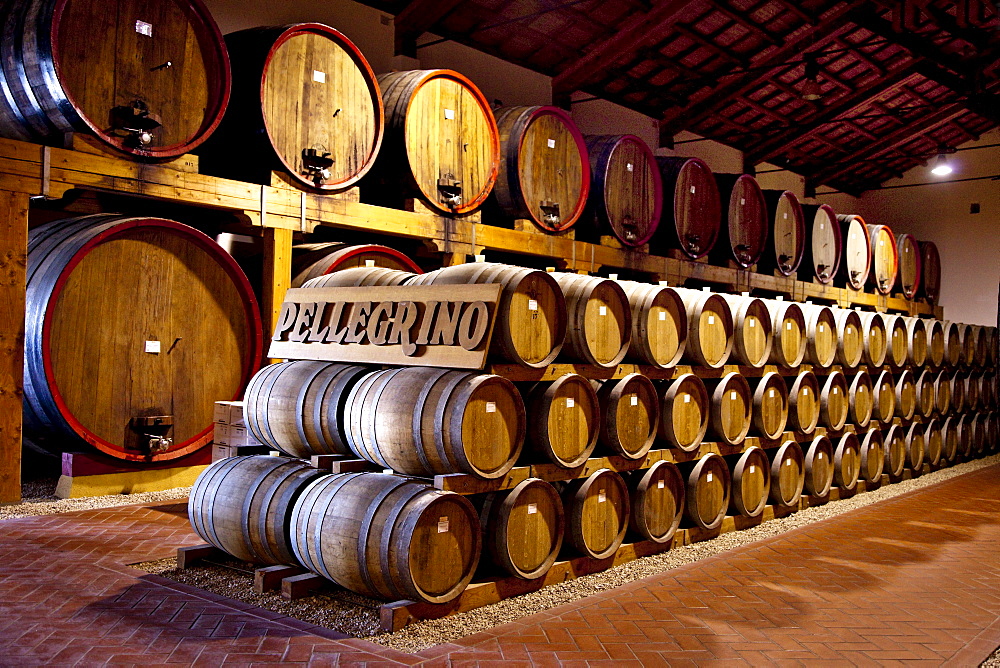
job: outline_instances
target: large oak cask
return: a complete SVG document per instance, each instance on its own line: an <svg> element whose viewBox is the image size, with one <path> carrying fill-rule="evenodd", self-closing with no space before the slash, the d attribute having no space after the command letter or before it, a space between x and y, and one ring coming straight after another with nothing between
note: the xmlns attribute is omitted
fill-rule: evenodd
<svg viewBox="0 0 1000 668"><path fill-rule="evenodd" d="M554 381L538 383L526 392L524 399L527 418L527 444L537 460L547 461L566 468L572 468L583 464L593 451L597 442L601 422L599 402L595 391L589 380L577 374L564 374Z"/></svg>
<svg viewBox="0 0 1000 668"><path fill-rule="evenodd" d="M937 246L931 241L919 241L921 257L921 278L919 295L926 297L932 304L936 303L940 295L941 271L941 264Z"/></svg>
<svg viewBox="0 0 1000 668"><path fill-rule="evenodd" d="M795 440L788 440L772 452L771 461L769 498L775 504L782 507L798 507L805 482L805 470L804 455L800 446Z"/></svg>
<svg viewBox="0 0 1000 668"><path fill-rule="evenodd" d="M871 240L867 225L862 217L854 214L838 214L837 218L841 228L841 234L843 241L843 255L841 263L840 278L844 285L855 290L863 290L868 279L871 268Z"/></svg>
<svg viewBox="0 0 1000 668"><path fill-rule="evenodd" d="M262 334L258 305L245 275L229 254L200 231L170 220L100 214L51 222L29 231L26 297L24 396L25 427L38 445L56 450L79 448L84 442L113 457L135 461L169 460L190 453L212 440L213 401L239 398L261 360Z"/></svg>
<svg viewBox="0 0 1000 668"><path fill-rule="evenodd" d="M632 333L627 357L632 360L659 368L671 368L679 362L685 350L688 333L687 311L683 301L673 288L623 280L618 282L628 297L632 314Z"/></svg>
<svg viewBox="0 0 1000 668"><path fill-rule="evenodd" d="M734 324L731 308L721 294L682 288L675 288L685 305L687 311L688 333L684 356L691 364L716 368L724 366L731 355L734 345Z"/></svg>
<svg viewBox="0 0 1000 668"><path fill-rule="evenodd" d="M958 367L961 362L963 352L961 331L959 323L945 320L942 324L944 331L944 346L945 350L944 359L944 363L952 367Z"/></svg>
<svg viewBox="0 0 1000 668"><path fill-rule="evenodd" d="M579 553L594 559L603 559L613 556L622 543L629 525L631 511L628 488L620 475L612 470L603 468L584 479L573 480L567 483L562 493L567 524L567 538L571 546Z"/></svg>
<svg viewBox="0 0 1000 668"><path fill-rule="evenodd" d="M648 469L626 474L626 479L630 492L630 502L632 513L629 522L630 529L646 540L662 544L672 540L684 514L686 490L684 478L676 464L662 460L655 463Z"/></svg>
<svg viewBox="0 0 1000 668"><path fill-rule="evenodd" d="M938 374L934 371L930 369L924 369L917 377L916 381L917 401L917 413L923 417L928 418L935 412L936 398L936 388L935 383Z"/></svg>
<svg viewBox="0 0 1000 668"><path fill-rule="evenodd" d="M673 380L664 382L661 386L661 418L659 424L659 437L668 442L671 446L687 452L696 450L702 442L707 432L711 411L711 399L703 380L694 374L686 373Z"/></svg>
<svg viewBox="0 0 1000 668"><path fill-rule="evenodd" d="M898 271L898 260L896 240L890 228L884 225L875 225L869 224L867 227L870 235L871 255L871 268L869 276L869 283L873 285L878 293L886 295L890 294L896 282Z"/></svg>
<svg viewBox="0 0 1000 668"><path fill-rule="evenodd" d="M952 415L947 417L942 421L941 425L943 449L942 454L942 458L945 463L949 465L954 464L958 459L960 448L960 442L961 438L958 424L962 417L958 415Z"/></svg>
<svg viewBox="0 0 1000 668"><path fill-rule="evenodd" d="M656 157L662 181L664 203L657 233L653 240L653 249L658 253L662 253L667 249L678 249L692 259L701 258L713 248L719 235L722 213L717 185L711 170L705 162L697 158L671 157Z"/></svg>
<svg viewBox="0 0 1000 668"><path fill-rule="evenodd" d="M922 264L919 243L913 235L906 233L896 234L896 253L898 260L898 284L903 295L908 299L913 299L919 290L922 277Z"/></svg>
<svg viewBox="0 0 1000 668"><path fill-rule="evenodd" d="M695 527L708 530L714 530L721 526L728 510L731 491L731 475L725 459L717 454L710 452L694 462L678 465L687 482L685 516Z"/></svg>
<svg viewBox="0 0 1000 668"><path fill-rule="evenodd" d="M925 423L924 439L925 447L925 459L927 463L933 467L938 467L942 463L944 450L944 435L941 427L942 421L938 418L934 418Z"/></svg>
<svg viewBox="0 0 1000 668"><path fill-rule="evenodd" d="M809 282L814 280L825 285L831 284L839 271L842 253L842 240L840 226L837 215L829 205L810 206L804 204L803 209L809 231L804 257L798 273L801 280Z"/></svg>
<svg viewBox="0 0 1000 668"><path fill-rule="evenodd" d="M292 249L299 253L293 260L293 274L291 287L300 287L308 280L324 275L351 268L373 266L418 274L423 273L420 267L411 259L399 251L389 247L377 244L352 244L337 242L322 242L318 243L297 245Z"/></svg>
<svg viewBox="0 0 1000 668"><path fill-rule="evenodd" d="M925 324L926 320L916 317L910 317L900 316L905 324L906 334L906 362L915 368L921 368L927 360L928 352L928 333Z"/></svg>
<svg viewBox="0 0 1000 668"><path fill-rule="evenodd" d="M934 396L935 412L940 415L944 416L950 412L952 404L952 388L951 375L947 369L941 369L934 378Z"/></svg>
<svg viewBox="0 0 1000 668"><path fill-rule="evenodd" d="M940 367L944 364L946 351L945 333L943 322L934 318L924 319L927 339L927 360L932 367Z"/></svg>
<svg viewBox="0 0 1000 668"><path fill-rule="evenodd" d="M562 291L566 306L566 333L561 355L568 359L607 368L613 367L622 361L629 349L632 332L632 313L629 298L617 282L601 278L562 272L550 273Z"/></svg>
<svg viewBox="0 0 1000 668"><path fill-rule="evenodd" d="M882 313L886 325L887 339L887 349L886 362L896 369L900 369L904 367L910 354L910 343L912 339L908 334L906 321L901 315Z"/></svg>
<svg viewBox="0 0 1000 668"><path fill-rule="evenodd" d="M762 273L775 271L784 276L792 276L796 274L803 259L806 243L806 222L804 212L795 194L790 191L764 190L763 194L766 202L769 219L769 234L771 241L766 247L757 264L757 270Z"/></svg>
<svg viewBox="0 0 1000 668"><path fill-rule="evenodd" d="M532 579L543 576L554 563L563 544L565 525L564 508L560 497L553 485L537 478L527 478L510 490L487 494L483 500L479 519L483 530L483 543L492 562L511 575L523 579Z"/></svg>
<svg viewBox="0 0 1000 668"><path fill-rule="evenodd" d="M752 175L716 174L723 214L720 238L712 252L712 257L718 262L734 262L738 267L747 268L755 264L766 248L769 235L769 218L766 201L756 180Z"/></svg>
<svg viewBox="0 0 1000 668"><path fill-rule="evenodd" d="M588 211L578 225L582 229L591 228L591 234L611 235L624 246L635 247L645 244L652 238L660 221L663 197L660 173L652 152L643 140L633 135L587 136L586 142L590 160L591 186Z"/></svg>

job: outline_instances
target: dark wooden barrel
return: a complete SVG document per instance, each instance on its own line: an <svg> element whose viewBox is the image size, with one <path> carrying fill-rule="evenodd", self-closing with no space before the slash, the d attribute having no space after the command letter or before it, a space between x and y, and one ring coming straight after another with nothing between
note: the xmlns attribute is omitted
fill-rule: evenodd
<svg viewBox="0 0 1000 668"><path fill-rule="evenodd" d="M928 418L934 413L936 404L936 386L937 372L930 369L925 369L918 374L916 382L917 398L917 413L924 418Z"/></svg>
<svg viewBox="0 0 1000 668"><path fill-rule="evenodd" d="M618 282L628 297L632 314L632 333L627 359L665 369L675 366L680 360L685 348L688 332L687 312L683 301L673 288L623 280Z"/></svg>
<svg viewBox="0 0 1000 668"><path fill-rule="evenodd" d="M659 437L667 442L673 447L688 452L698 449L706 435L711 411L711 399L704 383L700 377L691 373L686 373L661 385L661 418L659 424Z"/></svg>
<svg viewBox="0 0 1000 668"><path fill-rule="evenodd" d="M767 504L771 482L769 458L763 448L756 446L750 446L742 454L726 457L731 469L730 512L747 517L759 517L764 511Z"/></svg>
<svg viewBox="0 0 1000 668"><path fill-rule="evenodd" d="M657 390L649 378L639 373L632 373L619 380L605 380L597 394L601 413L599 440L602 446L611 453L632 460L642 459L652 446L657 434L660 417L660 402Z"/></svg>
<svg viewBox="0 0 1000 668"><path fill-rule="evenodd" d="M944 462L950 465L955 463L958 458L960 446L960 433L957 425L962 416L952 415L944 418L941 424L943 447L942 457Z"/></svg>
<svg viewBox="0 0 1000 668"><path fill-rule="evenodd" d="M833 457L834 465L834 484L842 490L854 490L857 486L860 474L861 460L861 448L859 438L852 432L847 432L837 438Z"/></svg>
<svg viewBox="0 0 1000 668"><path fill-rule="evenodd" d="M481 206L491 191L498 176L500 161L499 134L490 105L479 89L466 77L452 70L433 69L391 72L377 76L385 111L386 130L383 144L370 177L363 182L363 197L379 204L400 204L403 196L418 196L434 209L446 215L460 215L470 213Z"/></svg>
<svg viewBox="0 0 1000 668"><path fill-rule="evenodd" d="M925 461L933 467L937 467L941 464L944 448L943 436L940 419L935 418L928 421L925 425L924 439L925 443Z"/></svg>
<svg viewBox="0 0 1000 668"><path fill-rule="evenodd" d="M806 326L805 317L800 306L795 302L780 300L763 300L771 315L773 338L768 362L790 369L798 367L805 357L807 342Z"/></svg>
<svg viewBox="0 0 1000 668"><path fill-rule="evenodd" d="M475 509L467 499L452 492L436 490L423 483L392 475L377 473L325 474L306 489L295 504L290 520L290 532L295 555L303 566L354 592L385 600L409 600L443 604L459 596L469 583L478 565L482 546L482 529Z"/></svg>
<svg viewBox="0 0 1000 668"><path fill-rule="evenodd" d="M849 407L848 386L846 376L840 370L832 370L823 382L820 397L820 412L821 420L825 427L833 431L840 431L846 423L849 415Z"/></svg>
<svg viewBox="0 0 1000 668"><path fill-rule="evenodd" d="M836 361L844 367L852 369L856 367L862 362L865 350L864 329L859 313L852 309L832 308L836 325L837 338Z"/></svg>
<svg viewBox="0 0 1000 668"><path fill-rule="evenodd" d="M464 472L483 479L501 478L511 469L522 449L526 427L524 403L511 381L498 376L423 367L409 367L372 372L354 385L345 406L344 423L349 447L360 457L403 474L426 477L438 474Z"/></svg>
<svg viewBox="0 0 1000 668"><path fill-rule="evenodd" d="M931 241L919 241L921 258L921 277L919 295L925 296L930 303L936 304L940 294L941 272L941 264L937 246Z"/></svg>
<svg viewBox="0 0 1000 668"><path fill-rule="evenodd" d="M860 471L859 476L867 484L876 484L880 482L885 463L885 446L881 430L876 427L871 427L860 438Z"/></svg>
<svg viewBox="0 0 1000 668"><path fill-rule="evenodd" d="M925 456L925 425L915 421L904 430L904 441L906 449L906 467L915 472L920 472L922 468Z"/></svg>
<svg viewBox="0 0 1000 668"><path fill-rule="evenodd" d="M896 240L896 253L898 260L898 284L903 295L908 299L913 299L919 290L922 276L922 264L919 243L913 235L906 233L900 233L895 236Z"/></svg>
<svg viewBox="0 0 1000 668"><path fill-rule="evenodd" d="M957 430L958 438L958 453L959 457L967 460L972 457L974 446L974 432L972 422L973 414L969 413L965 413L956 421L955 426Z"/></svg>
<svg viewBox="0 0 1000 668"><path fill-rule="evenodd" d="M867 371L862 369L853 378L848 389L849 401L849 408L848 421L860 428L866 428L871 421L874 408L874 391L871 378Z"/></svg>
<svg viewBox="0 0 1000 668"><path fill-rule="evenodd" d="M714 530L721 526L728 510L731 491L731 475L724 457L714 453L708 453L696 461L678 465L687 482L685 516L695 527L708 530Z"/></svg>
<svg viewBox="0 0 1000 668"><path fill-rule="evenodd" d="M596 445L601 421L599 402L594 389L588 379L576 374L564 374L554 381L538 383L525 394L524 401L527 413L527 430L528 444L535 457L565 468L572 468L583 464L592 453Z"/></svg>
<svg viewBox="0 0 1000 668"><path fill-rule="evenodd" d="M688 319L688 333L684 356L691 364L719 368L725 365L731 355L734 345L734 325L731 309L725 299L719 294L682 288L675 288L685 305Z"/></svg>
<svg viewBox="0 0 1000 668"><path fill-rule="evenodd" d="M941 369L934 378L935 413L943 416L948 414L951 409L952 403L952 397L951 392L952 388L951 375L947 369Z"/></svg>
<svg viewBox="0 0 1000 668"><path fill-rule="evenodd" d="M381 96L375 75L359 49L342 33L321 23L302 23L242 30L225 36L232 64L233 89L230 104L217 131L200 151L202 172L271 186L272 169L280 172L295 186L321 193L339 192L353 186L370 170L379 151L385 129Z"/></svg>
<svg viewBox="0 0 1000 668"><path fill-rule="evenodd" d="M245 393L244 412L247 427L258 440L291 456L307 459L313 455L334 454L351 455L344 431L344 410L351 388L371 370L367 367L312 361L292 361L265 366L251 380Z"/></svg>
<svg viewBox="0 0 1000 668"><path fill-rule="evenodd" d="M403 253L389 247L377 244L352 244L336 242L319 243L296 245L293 250L299 253L293 260L293 275L291 287L299 287L310 279L350 268L378 267L418 274L423 273L421 268L411 259Z"/></svg>
<svg viewBox="0 0 1000 668"><path fill-rule="evenodd" d="M931 366L938 368L942 366L945 360L946 348L944 327L942 321L934 318L925 318L924 323L927 334L927 360Z"/></svg>
<svg viewBox="0 0 1000 668"><path fill-rule="evenodd" d="M594 559L603 559L613 556L622 543L629 525L631 511L628 488L619 473L603 467L585 479L573 480L567 483L562 493L567 524L567 537L571 546L579 553Z"/></svg>
<svg viewBox="0 0 1000 668"><path fill-rule="evenodd" d="M982 368L986 366L988 354L988 350L990 343L990 337L984 326L972 326L972 335L974 338L974 347L975 351L973 363L974 367Z"/></svg>
<svg viewBox="0 0 1000 668"><path fill-rule="evenodd" d="M872 254L870 233L867 225L862 217L854 214L838 214L837 218L841 228L841 237L843 241L843 254L840 271L840 279L843 285L855 290L863 290L870 274Z"/></svg>
<svg viewBox="0 0 1000 668"><path fill-rule="evenodd" d="M653 240L655 251L661 253L667 249L678 249L692 259L702 258L713 248L719 235L722 216L718 188L712 171L703 160L696 158L674 157L656 157L662 181L664 204L657 234Z"/></svg>
<svg viewBox="0 0 1000 668"><path fill-rule="evenodd" d="M745 268L754 265L766 249L769 236L769 221L768 208L762 192L754 177L747 174L716 174L723 216L720 237L712 252L712 257L719 262L735 262L737 266Z"/></svg>
<svg viewBox="0 0 1000 668"><path fill-rule="evenodd" d="M820 389L819 382L815 374L809 370L803 370L798 374L789 391L789 427L797 431L808 434L812 433L817 427L820 416Z"/></svg>
<svg viewBox="0 0 1000 668"><path fill-rule="evenodd" d="M502 288L489 351L491 357L531 368L543 368L556 359L562 347L567 332L567 304L556 278L558 274L504 264L483 262L451 266L414 277L409 285L437 285L500 284Z"/></svg>
<svg viewBox="0 0 1000 668"><path fill-rule="evenodd" d="M976 347L976 337L972 326L964 323L959 323L958 326L962 342L962 355L961 364L965 367L971 367L975 365Z"/></svg>
<svg viewBox="0 0 1000 668"><path fill-rule="evenodd" d="M295 503L306 487L324 474L301 461L280 457L259 456L227 457L214 463L199 475L192 488L188 502L188 515L192 528L202 539L240 560L260 564L279 565L294 565L298 563L294 554L289 533L289 520Z"/></svg>
<svg viewBox="0 0 1000 668"><path fill-rule="evenodd" d="M560 497L553 485L537 478L527 478L510 490L487 494L483 500L480 515L480 523L483 529L483 543L490 560L509 574L522 579L533 579L543 576L554 563L563 544L565 525L564 508Z"/></svg>
<svg viewBox="0 0 1000 668"><path fill-rule="evenodd" d="M976 374L969 372L963 375L962 380L964 386L965 402L965 406L968 411L978 411L981 407L980 386Z"/></svg>
<svg viewBox="0 0 1000 668"><path fill-rule="evenodd" d="M787 423L789 411L789 402L788 389L785 380L778 372L768 372L758 379L749 379L753 392L752 424L757 434L766 439L773 440L780 438L784 431Z"/></svg>
<svg viewBox="0 0 1000 668"><path fill-rule="evenodd" d="M798 508L805 481L804 476L805 472L804 455L800 446L795 440L787 440L771 454L770 486L769 499L777 506Z"/></svg>
<svg viewBox="0 0 1000 668"><path fill-rule="evenodd" d="M752 423L753 393L745 377L737 372L731 372L719 379L708 379L705 384L711 395L711 406L709 426L711 434L720 441L731 445L735 445L742 442L748 433Z"/></svg>
<svg viewBox="0 0 1000 668"><path fill-rule="evenodd" d="M722 297L727 301L732 311L734 326L733 355L740 364L751 367L760 368L768 361L773 343L773 323L771 313L764 301L758 298L747 295L737 295L722 293Z"/></svg>
<svg viewBox="0 0 1000 668"><path fill-rule="evenodd" d="M826 435L820 435L814 438L805 452L804 459L805 482L804 489L807 494L816 497L823 497L828 494L832 486L835 474L834 451L832 443Z"/></svg>
<svg viewBox="0 0 1000 668"><path fill-rule="evenodd" d="M928 352L928 334L925 323L928 321L917 317L910 317L900 316L905 324L906 334L906 362L915 368L919 368L923 366L927 360Z"/></svg>
<svg viewBox="0 0 1000 668"><path fill-rule="evenodd" d="M887 425L891 423L895 413L896 402L895 395L895 379L890 371L884 370L879 373L873 384L873 395L874 399L873 414L873 418L883 425Z"/></svg>
<svg viewBox="0 0 1000 668"><path fill-rule="evenodd" d="M951 413L959 413L964 412L966 405L966 385L964 376L960 371L956 371L950 374L950 386L951 408Z"/></svg>
<svg viewBox="0 0 1000 668"><path fill-rule="evenodd" d="M494 191L497 202L505 214L512 218L529 220L546 232L560 232L573 226L584 212L590 188L590 167L585 141L568 112L555 106L512 106L495 111L500 138L501 166Z"/></svg>
<svg viewBox="0 0 1000 668"><path fill-rule="evenodd" d="M590 161L591 185L588 211L578 225L583 228L590 227L592 236L611 235L626 247L638 247L648 242L656 232L661 216L663 193L660 173L653 153L643 140L633 135L602 135L585 137Z"/></svg>
<svg viewBox="0 0 1000 668"><path fill-rule="evenodd" d="M86 443L115 458L143 462L174 459L199 449L211 440L214 401L241 398L244 387L258 367L262 353L262 330L256 298L241 268L214 240L192 228L170 220L101 214L46 223L30 231L28 243L25 338L24 403L25 427L37 445L55 451L80 449ZM145 423L154 423L159 416L163 426L146 429Z"/></svg>
<svg viewBox="0 0 1000 668"><path fill-rule="evenodd" d="M307 280L298 287L305 288L351 287L396 286L403 285L414 279L417 275L410 272L376 266L353 267L318 276Z"/></svg>
<svg viewBox="0 0 1000 668"><path fill-rule="evenodd" d="M568 359L607 368L613 367L622 361L629 349L632 329L631 308L628 296L616 281L601 278L562 272L555 272L550 274L558 284L565 299L567 324L562 356Z"/></svg>
<svg viewBox="0 0 1000 668"><path fill-rule="evenodd" d="M863 357L863 362L870 367L881 367L885 362L888 346L886 323L881 313L873 311L857 311L862 323Z"/></svg>
<svg viewBox="0 0 1000 668"><path fill-rule="evenodd" d="M896 240L890 228L884 225L874 225L867 225L870 238L871 265L868 282L872 285L879 294L889 295L895 285L898 273L899 261Z"/></svg>
<svg viewBox="0 0 1000 668"><path fill-rule="evenodd" d="M842 244L840 225L837 219L837 215L829 205L802 205L809 231L803 261L798 272L800 279L809 282L814 280L822 284L832 284L841 266Z"/></svg>
<svg viewBox="0 0 1000 668"><path fill-rule="evenodd" d="M885 361L894 368L901 369L906 365L910 350L911 337L908 336L906 322L901 315L883 313L882 317L886 324L887 353Z"/></svg>
<svg viewBox="0 0 1000 668"><path fill-rule="evenodd" d="M837 323L832 309L827 306L808 303L799 304L805 317L807 338L806 355L805 360L817 366L827 368L833 365L836 360L839 342L837 330Z"/></svg>
<svg viewBox="0 0 1000 668"><path fill-rule="evenodd" d="M897 377L895 388L895 415L906 420L911 420L916 411L917 403L917 392L915 380L911 371L907 369L901 372Z"/></svg>
<svg viewBox="0 0 1000 668"><path fill-rule="evenodd" d="M792 276L796 274L803 259L806 245L806 226L805 215L797 197L790 191L764 190L763 195L766 203L769 220L769 236L771 240L758 260L757 269L760 273L776 272L784 276Z"/></svg>
<svg viewBox="0 0 1000 668"><path fill-rule="evenodd" d="M3 65L0 75L0 134L8 138L62 145L65 133L78 132L93 135L104 145L135 158L155 160L172 158L192 151L212 133L224 113L230 96L230 63L222 36L206 7L198 0L155 0L127 10L123 7L112 10L97 2L48 2L41 0L18 0L5 3L0 11L0 24L5 24Z"/></svg>
<svg viewBox="0 0 1000 668"><path fill-rule="evenodd" d="M632 510L629 522L630 529L646 540L661 544L671 542L683 516L685 504L685 481L676 464L662 460L655 463L648 469L626 474L626 480L630 493L630 503Z"/></svg>
<svg viewBox="0 0 1000 668"><path fill-rule="evenodd" d="M891 478L899 478L902 474L906 466L907 460L907 450L904 431L900 425L892 425L883 433L884 441L884 472L888 474Z"/></svg>
<svg viewBox="0 0 1000 668"><path fill-rule="evenodd" d="M950 321L944 321L942 324L944 331L944 363L951 367L958 367L961 362L963 350L960 324Z"/></svg>

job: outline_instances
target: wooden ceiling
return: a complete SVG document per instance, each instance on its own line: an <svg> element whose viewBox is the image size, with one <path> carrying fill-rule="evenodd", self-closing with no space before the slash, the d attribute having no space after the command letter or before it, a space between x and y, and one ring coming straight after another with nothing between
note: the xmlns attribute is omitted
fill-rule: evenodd
<svg viewBox="0 0 1000 668"><path fill-rule="evenodd" d="M809 186L824 184L856 195L1000 124L1000 22L996 5L988 0L905 0L849 0L366 0L366 4L395 15L396 52L414 56L419 38L428 31L553 77L553 100L566 106L573 91L586 91L660 120L661 145L670 146L676 133L687 130L744 151L747 171L766 161L806 176ZM814 70L821 97L813 102L802 98L808 69Z"/></svg>

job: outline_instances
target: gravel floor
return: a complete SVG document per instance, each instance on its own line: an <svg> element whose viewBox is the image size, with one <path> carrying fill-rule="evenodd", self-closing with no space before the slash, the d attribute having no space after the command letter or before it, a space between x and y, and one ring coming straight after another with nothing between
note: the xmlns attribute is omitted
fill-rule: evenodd
<svg viewBox="0 0 1000 668"><path fill-rule="evenodd" d="M980 668L1000 668L1000 648L996 649L981 665L980 663Z"/></svg>
<svg viewBox="0 0 1000 668"><path fill-rule="evenodd" d="M54 496L57 478L28 481L22 485L22 502L18 504L0 505L0 521L22 517L44 515L125 505L181 499L186 499L190 491L191 487L182 487L156 492L148 492L132 494L121 494L70 499L59 499Z"/></svg>
<svg viewBox="0 0 1000 668"><path fill-rule="evenodd" d="M1000 454L983 459L962 464L847 499L812 508L744 530L728 533L714 539L634 561L606 571L551 586L539 591L443 619L415 623L396 633L377 635L377 602L331 587L328 593L294 602L285 601L273 593L261 596L253 593L250 566L236 562L220 566L195 567L186 571L176 571L173 558L134 566L168 578L352 635L364 637L388 647L413 652L475 633L614 587L687 564L852 510L967 473L1000 463Z"/></svg>

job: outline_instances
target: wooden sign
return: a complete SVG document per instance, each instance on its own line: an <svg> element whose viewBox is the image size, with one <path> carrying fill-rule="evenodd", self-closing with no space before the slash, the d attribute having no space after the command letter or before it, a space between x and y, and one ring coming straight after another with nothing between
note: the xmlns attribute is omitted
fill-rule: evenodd
<svg viewBox="0 0 1000 668"><path fill-rule="evenodd" d="M498 284L461 285L300 288L287 290L268 354L271 358L474 369L484 368L502 286Z"/></svg>

